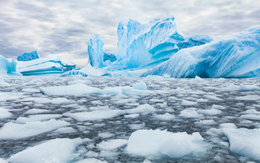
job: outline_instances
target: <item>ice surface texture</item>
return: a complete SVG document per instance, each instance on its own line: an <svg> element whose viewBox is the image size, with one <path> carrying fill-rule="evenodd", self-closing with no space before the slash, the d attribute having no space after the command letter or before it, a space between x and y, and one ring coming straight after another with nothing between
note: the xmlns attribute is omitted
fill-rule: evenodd
<svg viewBox="0 0 260 163"><path fill-rule="evenodd" d="M2 76L6 76L8 74L14 74L16 71L16 62L12 59L7 59L1 55L0 56L0 77Z"/></svg>
<svg viewBox="0 0 260 163"><path fill-rule="evenodd" d="M231 36L219 41L215 41L211 43L204 45L196 47L184 49L178 52L167 61L155 67L143 75L162 75L167 74L171 76L171 77L186 78L198 76L203 77L215 78L222 77L238 77L242 78L255 77L260 77L260 35L260 25L258 25L247 29L240 33Z"/></svg>
<svg viewBox="0 0 260 163"><path fill-rule="evenodd" d="M29 61L37 59L41 58L40 57L40 56L37 51L31 51L33 52L28 52L24 53L17 57L17 60L20 61Z"/></svg>

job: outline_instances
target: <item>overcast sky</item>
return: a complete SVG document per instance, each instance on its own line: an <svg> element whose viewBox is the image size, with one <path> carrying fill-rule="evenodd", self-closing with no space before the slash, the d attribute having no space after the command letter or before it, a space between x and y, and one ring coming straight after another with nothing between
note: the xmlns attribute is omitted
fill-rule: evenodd
<svg viewBox="0 0 260 163"><path fill-rule="evenodd" d="M163 18L169 15L173 15L179 28L181 29L185 36L196 34L208 34L214 39L219 39L234 33L239 32L249 27L260 23L260 0L158 0L37 0L0 0L0 55L16 58L20 54L34 50L38 50L42 57L52 54L58 55L63 59L73 59L78 64L82 66L85 64L87 55L87 45L89 40L95 33L99 33L105 44L104 48L106 52L115 52L117 48L117 26L119 21L133 19L142 23L146 23L155 18Z"/></svg>

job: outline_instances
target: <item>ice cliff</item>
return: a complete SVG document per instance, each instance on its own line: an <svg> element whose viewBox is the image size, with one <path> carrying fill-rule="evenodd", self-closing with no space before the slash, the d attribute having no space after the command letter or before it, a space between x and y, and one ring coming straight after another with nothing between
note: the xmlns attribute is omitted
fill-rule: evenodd
<svg viewBox="0 0 260 163"><path fill-rule="evenodd" d="M40 58L40 56L37 51L31 51L33 52L28 52L24 53L17 57L17 60L20 61L28 61L38 59Z"/></svg>
<svg viewBox="0 0 260 163"><path fill-rule="evenodd" d="M144 76L149 75L163 75L167 74L173 77L182 78L186 78L198 76L202 77L215 78L223 77L228 78L243 78L260 77L260 25L256 25L239 33L218 41L196 47L184 49L178 52L174 55L167 61L153 68L149 71L142 75Z"/></svg>

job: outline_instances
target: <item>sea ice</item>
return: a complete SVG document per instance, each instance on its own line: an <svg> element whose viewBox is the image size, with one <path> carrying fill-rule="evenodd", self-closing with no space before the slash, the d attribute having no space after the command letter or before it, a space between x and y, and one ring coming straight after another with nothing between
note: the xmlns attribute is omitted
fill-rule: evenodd
<svg viewBox="0 0 260 163"><path fill-rule="evenodd" d="M68 126L70 123L63 121L52 120L54 119L48 121L42 122L28 122L25 124L19 124L11 122L9 122L5 124L1 127L0 132L0 139L8 140L9 139L18 139L25 138L37 135L51 131L59 128L62 127Z"/></svg>
<svg viewBox="0 0 260 163"><path fill-rule="evenodd" d="M180 113L180 116L186 118L199 118L203 116L200 114L198 114L198 111L197 113L196 108L189 108L184 110L183 109Z"/></svg>
<svg viewBox="0 0 260 163"><path fill-rule="evenodd" d="M102 141L101 143L97 144L97 147L101 150L113 150L118 148L127 144L127 140L121 139L111 139L107 141Z"/></svg>
<svg viewBox="0 0 260 163"><path fill-rule="evenodd" d="M54 139L35 146L34 147L30 147L10 157L9 161L13 163L59 163L63 163L71 161L73 157L73 153L77 146L81 144L83 140L79 138L75 139L71 139L65 138L63 139Z"/></svg>
<svg viewBox="0 0 260 163"><path fill-rule="evenodd" d="M130 109L126 110L126 113L131 114L138 114L136 113L143 114L148 114L156 111L156 109L152 106L148 104L143 104L145 105L141 105L133 109Z"/></svg>
<svg viewBox="0 0 260 163"><path fill-rule="evenodd" d="M239 154L252 159L255 160L260 161L260 129L252 129L238 128L240 129L232 128L223 128L223 133L228 137L230 145L230 150L235 153Z"/></svg>
<svg viewBox="0 0 260 163"><path fill-rule="evenodd" d="M218 115L222 113L223 112L217 109L199 109L201 110L197 110L197 112L202 114L211 116Z"/></svg>
<svg viewBox="0 0 260 163"><path fill-rule="evenodd" d="M193 133L192 135L188 135L186 132L178 133L173 133L165 131L155 130L140 130L133 132L130 137L127 144L126 151L131 154L147 157L165 156L165 155L170 157L171 158L179 158L194 152L199 152L205 150L204 147L203 139L199 133Z"/></svg>
<svg viewBox="0 0 260 163"><path fill-rule="evenodd" d="M12 113L10 113L8 109L0 108L0 120L7 118L8 118L12 117Z"/></svg>
<svg viewBox="0 0 260 163"><path fill-rule="evenodd" d="M73 118L77 120L78 121L93 121L107 119L113 118L119 116L126 113L124 112L126 111L120 110L104 110L100 111L85 112L73 113L66 113L62 115L67 116L68 116Z"/></svg>
<svg viewBox="0 0 260 163"><path fill-rule="evenodd" d="M60 114L41 114L37 115L31 115L28 117L21 117L17 118L16 122L19 123L33 122L38 121L43 121L53 119L60 118L63 116Z"/></svg>
<svg viewBox="0 0 260 163"><path fill-rule="evenodd" d="M164 121L170 121L174 119L176 117L174 115L167 113L159 115L158 114L154 114L153 117L156 119Z"/></svg>

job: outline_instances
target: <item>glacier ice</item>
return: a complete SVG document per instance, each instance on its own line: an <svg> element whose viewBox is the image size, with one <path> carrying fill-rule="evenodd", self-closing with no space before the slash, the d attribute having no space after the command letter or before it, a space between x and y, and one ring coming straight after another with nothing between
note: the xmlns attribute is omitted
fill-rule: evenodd
<svg viewBox="0 0 260 163"><path fill-rule="evenodd" d="M11 75L9 74L15 74L16 70L16 65L17 63L13 60L15 59L8 59L1 55L0 56L0 76L6 76L7 74Z"/></svg>
<svg viewBox="0 0 260 163"><path fill-rule="evenodd" d="M150 75L161 75L168 74L172 77L182 78L186 78L198 76L202 77L215 78L223 77L230 78L235 77L239 78L260 77L260 66L259 62L260 58L260 25L257 25L248 29L247 29L242 32L218 41L214 41L210 43L203 45L195 47L189 48L184 49L178 52L174 55L167 61L153 68L147 72L143 74L143 76Z"/></svg>
<svg viewBox="0 0 260 163"><path fill-rule="evenodd" d="M22 54L17 57L17 60L20 61L29 61L37 59L41 58L40 57L39 53L37 51L33 51L31 52L27 52Z"/></svg>
<svg viewBox="0 0 260 163"><path fill-rule="evenodd" d="M75 69L76 65L73 61L69 60L63 61L61 61L59 57L54 55L51 55L44 58L41 58L29 61L17 61L17 68L16 66L17 71L24 75L25 76L36 75L55 74L62 74L63 72Z"/></svg>

